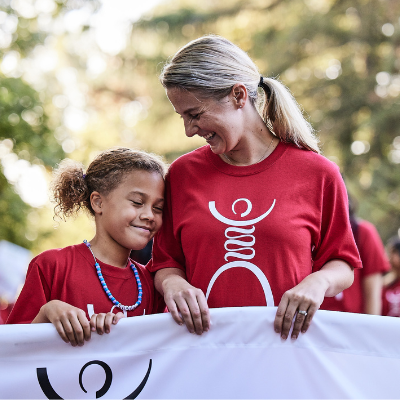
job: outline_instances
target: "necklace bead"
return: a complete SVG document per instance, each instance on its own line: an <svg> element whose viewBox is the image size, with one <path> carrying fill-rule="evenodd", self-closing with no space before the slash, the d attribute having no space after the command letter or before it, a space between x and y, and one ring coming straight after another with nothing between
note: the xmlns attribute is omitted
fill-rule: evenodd
<svg viewBox="0 0 400 400"><path fill-rule="evenodd" d="M91 244L86 240L82 241L87 247L90 251L94 259L96 271L99 278L101 284L106 294L115 306L119 308L124 311L131 311L137 308L141 304L143 292L142 290L142 286L139 275L137 269L131 261L130 266L134 274L136 281L138 289L138 298L137 302L133 305L129 306L122 305L119 301L117 301L110 291L107 286L104 278L101 271L101 268L91 248Z"/></svg>

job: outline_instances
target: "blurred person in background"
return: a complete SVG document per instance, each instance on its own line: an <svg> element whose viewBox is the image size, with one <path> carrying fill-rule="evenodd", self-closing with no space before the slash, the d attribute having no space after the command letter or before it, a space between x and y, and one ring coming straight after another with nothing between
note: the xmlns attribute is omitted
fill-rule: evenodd
<svg viewBox="0 0 400 400"><path fill-rule="evenodd" d="M384 286L382 296L382 315L389 316L400 317L400 238L397 236L390 239L387 245L390 263L392 269L384 278Z"/></svg>
<svg viewBox="0 0 400 400"><path fill-rule="evenodd" d="M362 269L354 271L354 283L347 289L335 296L330 298L326 298L322 304L321 309L336 311L381 315L382 303L383 274L390 270L390 265L385 250L384 246L377 230L373 224L367 221L356 217L355 203L353 199L349 196L349 211L351 227L359 252L363 267Z"/></svg>
<svg viewBox="0 0 400 400"><path fill-rule="evenodd" d="M347 192L338 167L321 155L311 126L304 118L298 104L284 85L274 78L263 77L247 54L231 42L219 36L209 35L192 41L178 51L166 65L161 75L161 82L174 109L181 117L188 137L199 135L207 144L182 156L172 163L166 181L166 205L163 226L155 238L153 248L153 263L150 268L155 274L155 285L164 298L172 317L180 325L185 324L190 332L200 334L210 328L209 307L262 306L278 306L273 329L285 340L290 336L293 340L306 331L325 296L334 296L352 284L354 268L360 268L361 264L349 222Z"/></svg>

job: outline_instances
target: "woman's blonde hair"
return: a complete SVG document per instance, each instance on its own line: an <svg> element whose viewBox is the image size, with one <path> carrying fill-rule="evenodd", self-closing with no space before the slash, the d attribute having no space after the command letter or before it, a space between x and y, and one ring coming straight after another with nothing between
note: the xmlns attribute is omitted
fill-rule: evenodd
<svg viewBox="0 0 400 400"><path fill-rule="evenodd" d="M179 50L165 65L160 76L160 80L165 89L176 87L199 93L199 95L219 100L228 95L236 83L241 82L246 87L250 101L255 107L259 107L261 116L267 125L281 141L292 143L299 147L319 153L318 141L309 122L303 117L301 109L287 88L275 78L262 78L256 66L247 53L226 39L215 35L207 35L190 42ZM258 87L263 89L263 99L259 99Z"/></svg>
<svg viewBox="0 0 400 400"><path fill-rule="evenodd" d="M94 215L90 200L90 196L93 191L106 195L116 188L123 180L127 173L137 170L159 173L164 180L167 168L161 157L141 151L127 148L115 148L101 152L90 164L85 174L84 167L82 164L69 159L64 159L53 172L53 179L51 185L51 189L53 200L56 204L54 211L55 215L64 219L75 214L81 209L86 209L90 214Z"/></svg>

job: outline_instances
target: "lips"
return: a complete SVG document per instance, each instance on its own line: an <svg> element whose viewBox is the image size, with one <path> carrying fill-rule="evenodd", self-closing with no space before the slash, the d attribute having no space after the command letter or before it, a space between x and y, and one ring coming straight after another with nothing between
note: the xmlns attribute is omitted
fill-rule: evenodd
<svg viewBox="0 0 400 400"><path fill-rule="evenodd" d="M139 226L133 225L133 227L139 229L144 230L150 232L151 232L151 229L149 227L143 226Z"/></svg>

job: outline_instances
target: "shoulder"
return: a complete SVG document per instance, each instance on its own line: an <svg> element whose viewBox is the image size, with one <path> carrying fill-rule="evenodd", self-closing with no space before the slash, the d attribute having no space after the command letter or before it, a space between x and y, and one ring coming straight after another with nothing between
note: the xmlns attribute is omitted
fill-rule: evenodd
<svg viewBox="0 0 400 400"><path fill-rule="evenodd" d="M374 225L368 221L360 219L357 220L357 221L360 232L371 233L377 233L377 231Z"/></svg>
<svg viewBox="0 0 400 400"><path fill-rule="evenodd" d="M182 168L186 168L194 163L201 163L205 161L206 155L209 150L209 146L205 145L181 156L171 163L168 173L174 172L177 170L181 170Z"/></svg>
<svg viewBox="0 0 400 400"><path fill-rule="evenodd" d="M297 175L307 177L307 179L312 179L323 180L325 184L329 185L331 183L335 181L343 181L340 173L340 169L338 165L321 154L316 153L310 150L301 149L292 144L283 143L286 148L283 160L282 160L293 173Z"/></svg>
<svg viewBox="0 0 400 400"><path fill-rule="evenodd" d="M80 248L83 245L75 245L69 246L63 248L59 248L47 250L41 253L32 259L31 265L36 265L42 268L53 268L56 266L67 265L71 265L71 260L77 257L81 257L81 253Z"/></svg>

